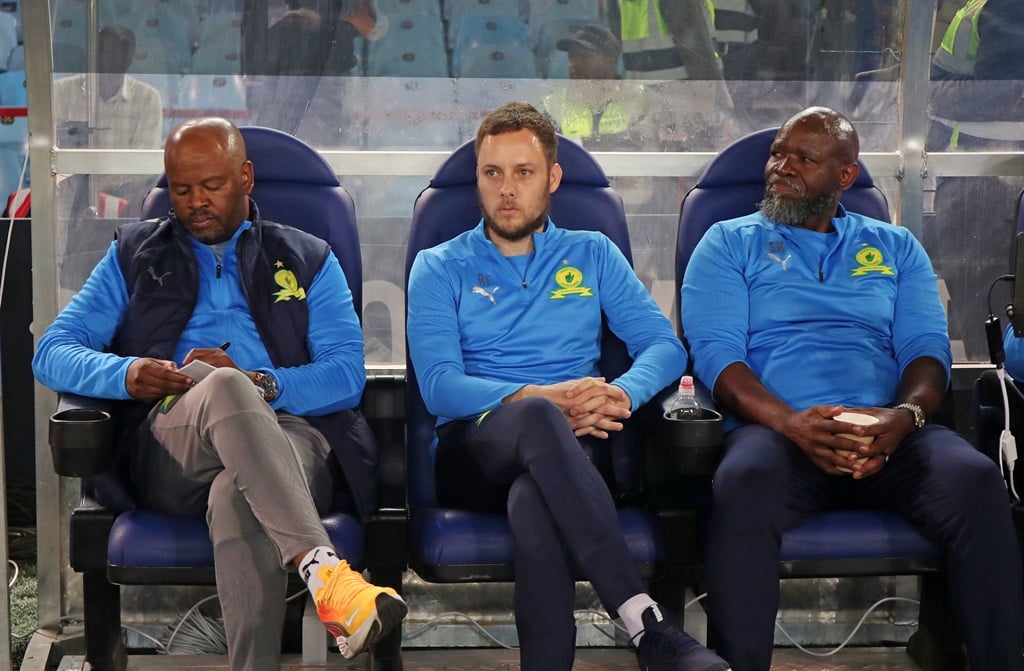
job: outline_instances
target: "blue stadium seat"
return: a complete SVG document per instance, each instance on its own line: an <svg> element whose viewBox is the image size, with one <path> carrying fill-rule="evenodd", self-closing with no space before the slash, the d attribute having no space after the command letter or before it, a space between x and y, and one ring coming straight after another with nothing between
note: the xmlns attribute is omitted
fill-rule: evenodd
<svg viewBox="0 0 1024 671"><path fill-rule="evenodd" d="M552 21L568 21L580 23L601 23L599 0L531 0L529 7L528 23L531 43L535 46L540 46L541 42L540 38L542 30Z"/></svg>
<svg viewBox="0 0 1024 671"><path fill-rule="evenodd" d="M449 48L454 47L464 18L471 16L504 16L525 20L526 15L523 11L524 7L520 0L446 0L444 4L444 17L448 26L447 38Z"/></svg>
<svg viewBox="0 0 1024 671"><path fill-rule="evenodd" d="M0 115L0 204L0 210L6 206L8 196L29 181L29 173L25 161L28 151L28 116ZM25 109L27 105L25 82L25 71L10 70L0 74L0 107L9 108ZM21 176L24 165L24 177Z"/></svg>
<svg viewBox="0 0 1024 671"><path fill-rule="evenodd" d="M24 44L20 44L10 51L8 58L6 70L20 70L24 71L25 67L24 54Z"/></svg>
<svg viewBox="0 0 1024 671"><path fill-rule="evenodd" d="M216 75L192 74L183 76L179 79L177 105L168 112L173 124L192 117L211 115L225 117L240 125L248 118L247 100L241 75Z"/></svg>
<svg viewBox="0 0 1024 671"><path fill-rule="evenodd" d="M0 11L0 60L2 60L0 67L6 67L11 53L18 46L17 25L17 21L13 13L4 11Z"/></svg>
<svg viewBox="0 0 1024 671"><path fill-rule="evenodd" d="M242 41L241 16L238 12L222 11L206 15L198 25L197 48L192 55L190 72L194 74L239 74L241 70L241 45Z"/></svg>
<svg viewBox="0 0 1024 671"><path fill-rule="evenodd" d="M214 585L213 553L205 519L173 516L139 508L119 513L96 504L87 485L83 485L83 498L71 517L70 562L75 571L83 573L85 612L85 662L95 669L124 670L126 661L120 629L120 598L118 585ZM255 183L252 194L265 218L301 228L328 241L343 267L357 312L361 306L362 278L360 249L353 201L338 181L329 164L311 147L291 136L270 128L242 127L248 154L254 165ZM356 566L368 567L373 577L375 563L370 561L364 538L364 527L354 515L335 509L321 518L333 543ZM166 178L162 176L143 202L142 217L165 216L170 206ZM399 632L377 643L370 657L383 668L393 668L399 651ZM78 407L78 412L95 413L102 402L64 394L58 412ZM404 558L393 557L387 561L402 563L401 567L376 575L376 582L400 587ZM85 472L64 472L57 458L54 464L63 475L90 475ZM69 433L66 445L80 447Z"/></svg>
<svg viewBox="0 0 1024 671"><path fill-rule="evenodd" d="M368 42L367 50L366 74L370 76L387 77L448 77L449 73L441 20L438 15L389 15L389 30L380 40Z"/></svg>
<svg viewBox="0 0 1024 671"><path fill-rule="evenodd" d="M818 513L783 535L780 558L782 578L810 578L881 575L919 575L921 579L921 605L920 626L908 645L908 650L923 668L964 668L959 635L946 593L941 550L904 518L890 513L868 510L844 510ZM681 205L676 252L677 293L692 252L708 228L715 223L755 212L764 194L764 169L777 129L772 128L753 133L738 139L719 153L706 168L696 184L684 197ZM859 176L851 188L843 192L841 202L848 210L890 222L889 206L862 162Z"/></svg>
<svg viewBox="0 0 1024 671"><path fill-rule="evenodd" d="M378 13L388 16L390 20L393 16L400 15L420 15L435 16L441 19L442 15L440 0L375 0L375 5Z"/></svg>
<svg viewBox="0 0 1024 671"><path fill-rule="evenodd" d="M506 516L438 506L433 468L428 448L434 436L435 418L426 409L417 384L415 371L410 360L407 364L407 469L410 543L409 564L423 579L434 582L510 581L513 577L513 544ZM460 146L440 167L415 202L406 257L406 278L417 253L447 240L477 225L481 216L477 196L473 140ZM598 230L610 237L630 260L631 250L622 203L598 164L585 149L563 137L559 138L558 160L563 169L562 183L552 197L551 217L563 228ZM649 577L663 559L663 541L658 521L649 511L638 507L620 508L620 522L629 546L643 574ZM602 371L611 378L629 364L623 345L608 332L602 343Z"/></svg>
<svg viewBox="0 0 1024 671"><path fill-rule="evenodd" d="M124 17L122 23L134 33L136 44L135 57L129 67L129 73L162 74L185 74L191 69L192 45L188 39L182 39L190 32L186 17L164 12L134 12L128 17Z"/></svg>
<svg viewBox="0 0 1024 671"><path fill-rule="evenodd" d="M452 72L455 77L497 77L528 78L537 77L537 67L535 55L529 45L527 27L522 20L514 17L473 15L462 18L452 55Z"/></svg>

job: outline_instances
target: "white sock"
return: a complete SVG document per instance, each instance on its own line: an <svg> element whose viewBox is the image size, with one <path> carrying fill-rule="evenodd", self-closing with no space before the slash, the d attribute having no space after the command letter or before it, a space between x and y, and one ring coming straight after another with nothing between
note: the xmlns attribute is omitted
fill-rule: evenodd
<svg viewBox="0 0 1024 671"><path fill-rule="evenodd" d="M318 590L324 586L324 580L320 573L320 569L324 566L334 567L341 561L332 547L324 546L316 546L306 554L299 567L299 574L305 582L310 593L315 596Z"/></svg>
<svg viewBox="0 0 1024 671"><path fill-rule="evenodd" d="M640 593L628 599L621 605L617 609L618 614L628 632L631 641L634 646L638 645L643 636L644 628L642 621L642 613L649 607L657 603L646 593Z"/></svg>

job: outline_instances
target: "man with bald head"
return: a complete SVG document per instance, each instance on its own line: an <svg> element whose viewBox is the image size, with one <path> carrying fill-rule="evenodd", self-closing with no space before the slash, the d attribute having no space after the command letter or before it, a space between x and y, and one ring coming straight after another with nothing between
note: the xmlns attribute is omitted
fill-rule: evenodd
<svg viewBox="0 0 1024 671"><path fill-rule="evenodd" d="M736 671L768 671L771 661L779 588L780 536L816 511L850 507L888 510L910 519L943 549L952 600L963 632L972 669L1022 669L1022 608L1021 561L1011 522L1007 494L997 466L951 430L926 420L938 409L948 384L951 358L945 318L930 260L907 229L846 211L838 198L858 177L858 135L849 120L832 109L812 107L787 120L775 137L765 169L766 191L758 213L713 225L696 247L681 288L682 320L695 368L728 416L723 456L716 471L706 560L710 615L724 656ZM876 419L869 427L845 421L844 410ZM870 439L861 443L842 434Z"/></svg>
<svg viewBox="0 0 1024 671"><path fill-rule="evenodd" d="M363 518L373 510L371 445L353 438L364 420L355 411L365 384L362 335L343 272L326 242L295 229L261 219L257 205L250 198L254 176L239 129L223 118L190 119L170 132L163 156L172 210L166 218L125 224L83 287L42 336L33 364L37 379L54 390L123 401L120 420L128 437L114 467L123 489L107 486L117 478L105 478L96 489L102 503L140 506L180 515L206 515L214 548L215 569L232 669L279 669L288 565L294 564L313 595L321 618L347 658L359 653L400 621L407 607L393 589L371 586L336 553L318 517L341 493ZM179 367L199 360L214 367L201 381L185 374Z"/></svg>

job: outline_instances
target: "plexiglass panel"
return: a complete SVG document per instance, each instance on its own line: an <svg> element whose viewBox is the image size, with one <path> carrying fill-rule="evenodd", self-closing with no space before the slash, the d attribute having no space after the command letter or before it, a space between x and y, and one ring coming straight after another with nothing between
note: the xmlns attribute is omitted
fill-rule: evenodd
<svg viewBox="0 0 1024 671"><path fill-rule="evenodd" d="M57 144L62 148L156 148L174 124L199 115L223 115L241 125L266 125L290 132L322 150L449 151L473 136L481 117L505 101L524 100L550 112L561 132L598 152L715 152L745 133L777 125L806 105L829 105L845 113L858 125L864 152L899 152L906 138L900 136L904 18L909 0L780 0L661 0L659 14L639 15L660 3L636 0L264 0L51 0L56 80L53 89ZM945 177L926 181L923 237L947 293L957 360L984 360L983 298L992 279L1006 270L1020 177ZM1016 6L1005 0L988 0L988 13L1009 12L999 35L975 48L977 63L992 63L993 42L1003 44L1003 69L986 84L970 81L974 71L932 77L931 106L915 111L932 119L927 151L1022 150L1018 117L1023 59L1005 51L1024 43ZM342 181L355 197L363 244L368 357L374 361L403 361L403 247L414 201L430 176L361 176L357 159ZM109 175L118 169L108 164L91 175L59 175L58 206L62 289L75 291L108 241L115 222L132 216L154 175ZM699 174L696 168L675 176L610 175L627 208L638 272L668 315L675 309L673 258L679 202ZM963 3L939 1L933 49L942 54L942 39ZM889 174L876 176L898 221L901 183Z"/></svg>

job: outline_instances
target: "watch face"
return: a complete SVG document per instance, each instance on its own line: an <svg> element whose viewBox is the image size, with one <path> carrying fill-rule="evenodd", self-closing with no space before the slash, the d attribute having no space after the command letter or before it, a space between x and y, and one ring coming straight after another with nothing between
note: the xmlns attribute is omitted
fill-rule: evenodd
<svg viewBox="0 0 1024 671"><path fill-rule="evenodd" d="M276 378L269 374L261 372L257 372L257 382L264 400L269 403L276 399L278 392L278 386Z"/></svg>

